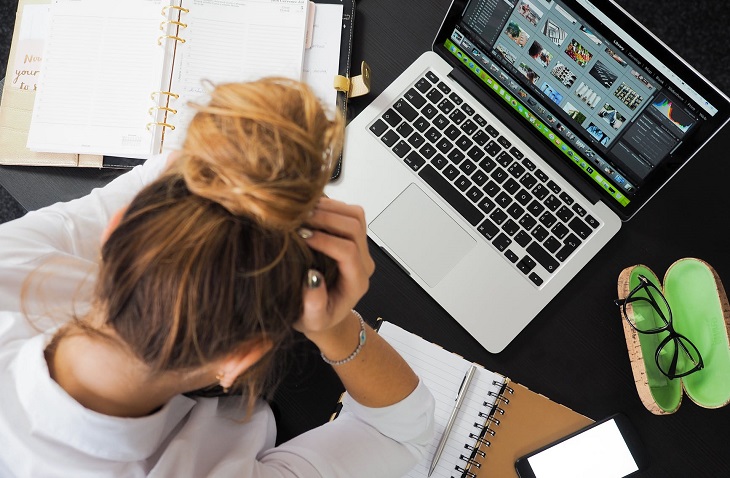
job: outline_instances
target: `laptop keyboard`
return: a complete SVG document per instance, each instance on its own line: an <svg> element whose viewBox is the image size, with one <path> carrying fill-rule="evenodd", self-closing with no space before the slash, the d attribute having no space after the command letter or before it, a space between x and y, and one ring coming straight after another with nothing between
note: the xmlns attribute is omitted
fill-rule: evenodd
<svg viewBox="0 0 730 478"><path fill-rule="evenodd" d="M511 263L537 286L542 285L600 225L599 221L589 214L579 201L566 192L519 149L500 133L499 129L481 116L433 72L428 70L368 128L375 135L427 183Z"/></svg>

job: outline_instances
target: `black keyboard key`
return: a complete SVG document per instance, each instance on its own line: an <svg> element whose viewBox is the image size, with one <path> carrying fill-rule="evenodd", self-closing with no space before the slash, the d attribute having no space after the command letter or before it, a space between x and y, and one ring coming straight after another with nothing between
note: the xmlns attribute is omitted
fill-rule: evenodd
<svg viewBox="0 0 730 478"><path fill-rule="evenodd" d="M508 176L506 172L502 169L502 168L498 167L491 173L491 176L496 182L500 184L506 180Z"/></svg>
<svg viewBox="0 0 730 478"><path fill-rule="evenodd" d="M525 188L529 190L530 189L537 184L537 180L532 174L528 173L526 174L520 178L520 182Z"/></svg>
<svg viewBox="0 0 730 478"><path fill-rule="evenodd" d="M426 96L431 102L435 104L439 102L443 97L443 93L436 89L431 89L426 95Z"/></svg>
<svg viewBox="0 0 730 478"><path fill-rule="evenodd" d="M512 241L505 233L500 233L492 242L499 251L504 251L511 245Z"/></svg>
<svg viewBox="0 0 730 478"><path fill-rule="evenodd" d="M586 212L586 210L578 204L577 203L572 205L572 209L577 215L582 217L585 216Z"/></svg>
<svg viewBox="0 0 730 478"><path fill-rule="evenodd" d="M538 200L534 200L527 206L527 210L535 217L537 217L544 211L545 207Z"/></svg>
<svg viewBox="0 0 730 478"><path fill-rule="evenodd" d="M524 274L528 274L534 268L536 264L534 260L533 260L528 256L524 256L517 264L518 269L524 273Z"/></svg>
<svg viewBox="0 0 730 478"><path fill-rule="evenodd" d="M418 116L418 112L404 99L399 99L401 100L396 101L393 107L396 111L408 121L412 121Z"/></svg>
<svg viewBox="0 0 730 478"><path fill-rule="evenodd" d="M404 95L407 100L417 108L420 109L426 103L426 99L415 89L411 87Z"/></svg>
<svg viewBox="0 0 730 478"><path fill-rule="evenodd" d="M461 134L461 132L457 127L453 125L449 125L444 132L444 133L448 138L452 140L456 140Z"/></svg>
<svg viewBox="0 0 730 478"><path fill-rule="evenodd" d="M498 143L504 147L506 149L510 149L511 147L511 143L507 139L502 136L498 137L500 138L497 138Z"/></svg>
<svg viewBox="0 0 730 478"><path fill-rule="evenodd" d="M552 234L556 236L559 239L563 239L569 231L569 229L563 224L559 222L555 224L551 230Z"/></svg>
<svg viewBox="0 0 730 478"><path fill-rule="evenodd" d="M495 207L495 203L488 197L484 197L478 202L477 206L483 211L487 214L491 212L494 208Z"/></svg>
<svg viewBox="0 0 730 478"><path fill-rule="evenodd" d="M450 94L449 97L456 105L461 105L463 102L462 98L457 94L454 92Z"/></svg>
<svg viewBox="0 0 730 478"><path fill-rule="evenodd" d="M549 235L549 233L545 228L540 225L537 225L532 231L531 233L534 238L539 242L541 242L546 239Z"/></svg>
<svg viewBox="0 0 730 478"><path fill-rule="evenodd" d="M454 183L459 190L463 192L467 191L472 185L472 183L466 176L462 175L458 177L458 178Z"/></svg>
<svg viewBox="0 0 730 478"><path fill-rule="evenodd" d="M421 154L424 158L429 159L435 154L436 154L436 149L433 145L426 143L419 150Z"/></svg>
<svg viewBox="0 0 730 478"><path fill-rule="evenodd" d="M535 171L535 175L540 181L544 183L544 182L548 181L549 178L548 177L542 170L538 169Z"/></svg>
<svg viewBox="0 0 730 478"><path fill-rule="evenodd" d="M437 154L432 158L431 159L431 163L436 169L440 170L444 168L448 163L447 159L441 154Z"/></svg>
<svg viewBox="0 0 730 478"><path fill-rule="evenodd" d="M430 126L430 123L424 118L419 116L413 123L413 125L419 132L423 132L427 130Z"/></svg>
<svg viewBox="0 0 730 478"><path fill-rule="evenodd" d="M392 147L392 150L398 157L403 158L412 148L405 141L401 140L400 140Z"/></svg>
<svg viewBox="0 0 730 478"><path fill-rule="evenodd" d="M478 127L472 120L468 119L462 123L460 127L466 134L471 136L476 130L477 132Z"/></svg>
<svg viewBox="0 0 730 478"><path fill-rule="evenodd" d="M490 156L494 157L501 152L501 148L496 142L492 141L490 141L485 148L485 150Z"/></svg>
<svg viewBox="0 0 730 478"><path fill-rule="evenodd" d="M489 196L493 197L497 195L497 194L501 192L501 189L498 184L491 180L489 180L485 186L484 185L483 189Z"/></svg>
<svg viewBox="0 0 730 478"><path fill-rule="evenodd" d="M455 125L460 125L466 118L466 116L464 112L458 109L454 109L450 114L449 117Z"/></svg>
<svg viewBox="0 0 730 478"><path fill-rule="evenodd" d="M515 147L510 148L510 152L515 158L519 160L523 159L524 155L520 150Z"/></svg>
<svg viewBox="0 0 730 478"><path fill-rule="evenodd" d="M561 203L557 196L551 194L543 201L546 207L552 211L556 211L561 205Z"/></svg>
<svg viewBox="0 0 730 478"><path fill-rule="evenodd" d="M499 136L499 132L491 125L487 125L485 129L486 129L487 133L494 138L498 136Z"/></svg>
<svg viewBox="0 0 730 478"><path fill-rule="evenodd" d="M524 212L524 208L523 208L518 204L516 203L512 203L507 209L507 213L516 220L518 219L522 216Z"/></svg>
<svg viewBox="0 0 730 478"><path fill-rule="evenodd" d="M440 131L436 128L435 127L431 127L425 134L425 136L429 141L433 143L437 143L439 139L440 139L442 135Z"/></svg>
<svg viewBox="0 0 730 478"><path fill-rule="evenodd" d="M503 185L503 187L509 194L514 195L520 188L519 184L512 178L508 178L506 182Z"/></svg>
<svg viewBox="0 0 730 478"><path fill-rule="evenodd" d="M514 158L506 151L502 151L501 153L497 155L496 159L498 163L502 165L506 169L512 162Z"/></svg>
<svg viewBox="0 0 730 478"><path fill-rule="evenodd" d="M536 165L530 160L527 158L523 158L522 160L522 164L524 165L526 169L530 171L534 171L536 169Z"/></svg>
<svg viewBox="0 0 730 478"><path fill-rule="evenodd" d="M480 130L480 131L475 134L474 134L472 139L480 146L484 146L489 140L489 136L482 130Z"/></svg>
<svg viewBox="0 0 730 478"><path fill-rule="evenodd" d="M453 145L447 138L442 138L441 140L436 143L436 147L443 153L445 154L446 153L452 149Z"/></svg>
<svg viewBox="0 0 730 478"><path fill-rule="evenodd" d="M389 147L393 146L399 139L399 135L393 130L390 130L384 134L381 138L381 141Z"/></svg>
<svg viewBox="0 0 730 478"><path fill-rule="evenodd" d="M504 221L508 219L508 217L506 213L500 209L495 209L489 216L492 221L496 224L501 225Z"/></svg>
<svg viewBox="0 0 730 478"><path fill-rule="evenodd" d="M394 127L398 125L402 120L401 116L394 111L391 107L384 113L383 113L382 117L390 126Z"/></svg>
<svg viewBox="0 0 730 478"><path fill-rule="evenodd" d="M525 189L521 189L515 196L516 201L520 203L521 205L525 206L532 200L532 196Z"/></svg>
<svg viewBox="0 0 730 478"><path fill-rule="evenodd" d="M534 272L529 275L529 279L537 286L539 287L543 283L543 279L535 273Z"/></svg>
<svg viewBox="0 0 730 478"><path fill-rule="evenodd" d="M466 135L462 135L458 140L457 139L455 145L461 149L461 150L465 152L470 149L473 145L473 143Z"/></svg>
<svg viewBox="0 0 730 478"><path fill-rule="evenodd" d="M410 124L406 122L402 122L396 129L396 130L402 137L407 138L414 130L414 129Z"/></svg>
<svg viewBox="0 0 730 478"><path fill-rule="evenodd" d="M415 151L410 152L404 159L404 161L412 170L417 171L426 163L426 160Z"/></svg>
<svg viewBox="0 0 730 478"><path fill-rule="evenodd" d="M499 232L499 227L497 226L488 219L485 219L476 229L487 239L491 241Z"/></svg>
<svg viewBox="0 0 730 478"><path fill-rule="evenodd" d="M507 249L504 253L505 257L511 262L514 263L516 263L518 259L518 257L514 252L509 249Z"/></svg>
<svg viewBox="0 0 730 478"><path fill-rule="evenodd" d="M484 193L476 186L472 186L466 194L469 199L473 202L476 202L480 200L484 195Z"/></svg>
<svg viewBox="0 0 730 478"><path fill-rule="evenodd" d="M563 202L569 206L573 204L574 203L574 199L568 194L566 192L562 192L559 197L560 197Z"/></svg>
<svg viewBox="0 0 730 478"><path fill-rule="evenodd" d="M471 177L474 182L479 186L483 186L487 180L488 178L487 174L483 171L481 169L477 169L475 173Z"/></svg>
<svg viewBox="0 0 730 478"><path fill-rule="evenodd" d="M563 246L556 254L557 259L562 262L566 260L577 248L581 242L574 234L570 234L563 242Z"/></svg>
<svg viewBox="0 0 730 478"><path fill-rule="evenodd" d="M574 214L568 207L563 205L557 210L556 215L562 221L567 223L573 216Z"/></svg>
<svg viewBox="0 0 730 478"><path fill-rule="evenodd" d="M427 71L429 72L426 72L425 77L429 79L432 83L435 83L439 81L439 79L437 75L431 71Z"/></svg>
<svg viewBox="0 0 730 478"><path fill-rule="evenodd" d="M459 173L458 169L452 164L448 164L445 168L442 172L443 172L444 176L451 181L453 181L457 176L458 178Z"/></svg>
<svg viewBox="0 0 730 478"><path fill-rule="evenodd" d="M519 163L518 162L514 162L509 166L508 171L512 176L519 179L525 172L525 168Z"/></svg>
<svg viewBox="0 0 730 478"><path fill-rule="evenodd" d="M426 104L421 110L421 114L425 116L426 118L431 119L438 113L438 110L432 105L430 104Z"/></svg>
<svg viewBox="0 0 730 478"><path fill-rule="evenodd" d="M491 158L487 157L484 157L479 163L480 167L486 172L488 173L492 171L496 166L496 162L494 162Z"/></svg>
<svg viewBox="0 0 730 478"><path fill-rule="evenodd" d="M460 164L459 168L468 176L469 176L475 172L477 168L476 164L471 161L467 159Z"/></svg>
<svg viewBox="0 0 730 478"><path fill-rule="evenodd" d="M433 125L442 130L449 124L448 120L444 115L440 114L434 118L433 121Z"/></svg>
<svg viewBox="0 0 730 478"><path fill-rule="evenodd" d="M482 159L485 155L484 151L483 150L478 147L480 146L474 145L467 153L468 156L475 161L478 161Z"/></svg>
<svg viewBox="0 0 730 478"><path fill-rule="evenodd" d="M444 94L447 94L451 92L451 88L443 82L439 82L437 86Z"/></svg>
<svg viewBox="0 0 730 478"><path fill-rule="evenodd" d="M416 84L415 85L416 89L417 89L422 93L424 94L428 92L431 87L431 82L429 81L425 78L420 78Z"/></svg>
<svg viewBox="0 0 730 478"><path fill-rule="evenodd" d="M482 117L478 114L474 116L474 121L482 127L484 127L487 125L487 121Z"/></svg>
<svg viewBox="0 0 730 478"><path fill-rule="evenodd" d="M421 170L419 174L427 183L453 207L471 224L475 226L484 218L484 214L441 176L439 172L429 165L425 165Z"/></svg>
<svg viewBox="0 0 730 478"><path fill-rule="evenodd" d="M546 239L543 243L543 245L549 252L554 254L554 253L558 251L562 244L559 240L554 237L551 236Z"/></svg>
<svg viewBox="0 0 730 478"><path fill-rule="evenodd" d="M545 226L546 228L550 228L551 227L556 223L557 219L554 215L547 211L545 211L539 218L539 222Z"/></svg>
<svg viewBox="0 0 730 478"><path fill-rule="evenodd" d="M506 192L502 191L498 195L495 199L495 200L500 207L505 208L512 202L512 199Z"/></svg>
<svg viewBox="0 0 730 478"><path fill-rule="evenodd" d="M408 138L408 142L412 145L417 148L418 148L425 143L425 138L418 133L414 133Z"/></svg>
<svg viewBox="0 0 730 478"><path fill-rule="evenodd" d="M548 187L553 193L557 195L558 194L561 192L561 188L553 180L549 180L547 184Z"/></svg>
<svg viewBox="0 0 730 478"><path fill-rule="evenodd" d="M527 246L532 239L528 233L524 231L519 231L514 237L515 242L524 248Z"/></svg>
<svg viewBox="0 0 730 478"><path fill-rule="evenodd" d="M522 217L519 221L520 225L527 231L530 231L537 223L537 221L533 216L525 214Z"/></svg>
<svg viewBox="0 0 730 478"><path fill-rule="evenodd" d="M559 262L553 258L553 256L542 247L542 246L535 242L532 242L526 249L527 253L534 259L546 270L550 273L556 272L554 271L559 267Z"/></svg>
<svg viewBox="0 0 730 478"><path fill-rule="evenodd" d="M585 239L591 234L593 230L583 220L578 217L576 217L567 224L573 232L574 231L580 238Z"/></svg>
<svg viewBox="0 0 730 478"><path fill-rule="evenodd" d="M461 105L461 108L466 114L470 116L474 114L476 112L475 111L469 104L465 103Z"/></svg>
<svg viewBox="0 0 730 478"><path fill-rule="evenodd" d="M541 201L545 199L549 193L549 190L541 184L539 184L534 188L533 187L532 192L535 197Z"/></svg>
<svg viewBox="0 0 730 478"><path fill-rule="evenodd" d="M448 114L454 109L455 105L449 100L445 98L439 102L437 106L443 113Z"/></svg>
<svg viewBox="0 0 730 478"><path fill-rule="evenodd" d="M378 137L384 133L388 128L388 126L382 119L378 119L374 124L370 126L370 130Z"/></svg>
<svg viewBox="0 0 730 478"><path fill-rule="evenodd" d="M585 220L592 228L596 229L599 225L600 224L599 221L592 216L591 215L587 215L585 218Z"/></svg>
<svg viewBox="0 0 730 478"><path fill-rule="evenodd" d="M456 164L460 164L461 162L465 157L464 153L455 148L448 153L447 157L452 163Z"/></svg>

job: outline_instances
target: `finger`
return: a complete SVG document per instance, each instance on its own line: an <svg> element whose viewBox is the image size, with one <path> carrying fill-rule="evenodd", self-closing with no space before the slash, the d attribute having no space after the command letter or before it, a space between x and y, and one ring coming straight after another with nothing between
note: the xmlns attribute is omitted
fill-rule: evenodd
<svg viewBox="0 0 730 478"><path fill-rule="evenodd" d="M314 214L307 220L307 225L315 229L321 230L334 235L350 239L362 239L366 234L362 224L357 218L335 212L316 210Z"/></svg>
<svg viewBox="0 0 730 478"><path fill-rule="evenodd" d="M295 330L302 332L317 330L323 326L323 320L328 316L328 295L327 288L321 273L311 268L308 272L308 276L303 285L302 299L303 305L303 310L301 318L294 325Z"/></svg>
<svg viewBox="0 0 730 478"><path fill-rule="evenodd" d="M355 242L320 231L315 231L311 237L305 241L313 249L323 253L336 261L341 278L336 287L337 292L347 295L363 293L367 290L369 278L374 268L369 254L363 256Z"/></svg>
<svg viewBox="0 0 730 478"><path fill-rule="evenodd" d="M364 211L361 206L349 204L329 198L322 197L319 201L314 211L318 210L323 211L332 212L357 218L365 228L366 224Z"/></svg>

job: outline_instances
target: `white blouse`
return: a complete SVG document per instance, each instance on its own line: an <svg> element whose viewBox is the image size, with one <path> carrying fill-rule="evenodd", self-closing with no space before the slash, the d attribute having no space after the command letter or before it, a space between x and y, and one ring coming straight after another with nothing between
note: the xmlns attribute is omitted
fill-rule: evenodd
<svg viewBox="0 0 730 478"><path fill-rule="evenodd" d="M248 421L241 423L245 409L236 398L174 398L159 411L143 418L123 418L107 416L82 407L50 377L43 352L55 328L72 314L81 314L88 305L102 233L112 214L128 203L141 188L158 176L166 161L160 155L80 199L30 212L22 218L0 225L0 477L208 477L401 477L423 457L433 435L434 400L422 381L410 396L395 405L382 408L366 408L345 394L345 410L337 419L275 447L276 427L272 411L267 404L261 401ZM22 286L32 272L30 286Z"/></svg>

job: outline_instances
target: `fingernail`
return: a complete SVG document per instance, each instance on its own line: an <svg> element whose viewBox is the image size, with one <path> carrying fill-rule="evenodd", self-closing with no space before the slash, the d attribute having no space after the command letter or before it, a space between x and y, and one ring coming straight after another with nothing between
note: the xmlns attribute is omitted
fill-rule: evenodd
<svg viewBox="0 0 730 478"><path fill-rule="evenodd" d="M308 239L312 237L314 233L313 232L312 230L305 227L301 227L303 228L299 228L297 232L300 237L304 239Z"/></svg>
<svg viewBox="0 0 730 478"><path fill-rule="evenodd" d="M318 288L322 283L322 277L319 271L313 269L309 269L307 277L307 286L311 289Z"/></svg>

